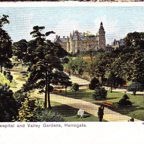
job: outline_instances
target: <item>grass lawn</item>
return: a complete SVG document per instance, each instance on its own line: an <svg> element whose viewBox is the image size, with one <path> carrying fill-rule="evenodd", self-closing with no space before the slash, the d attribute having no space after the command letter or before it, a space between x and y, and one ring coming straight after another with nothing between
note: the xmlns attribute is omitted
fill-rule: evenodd
<svg viewBox="0 0 144 144"><path fill-rule="evenodd" d="M78 121L89 122L93 121L98 122L98 117L92 115L88 113L84 112L84 117L82 118L78 117L77 114L78 109L72 107L67 105L52 101L51 102L52 110L57 112L63 116L65 120L65 121L70 122L76 122ZM40 100L40 99L42 100L41 98L37 98ZM102 120L105 122L106 122L106 120Z"/></svg>
<svg viewBox="0 0 144 144"><path fill-rule="evenodd" d="M87 122L94 121L98 122L98 117L96 117L90 114L85 112L83 118L78 117L77 114L78 109L72 107L67 105L58 103L52 102L52 108L53 110L58 112L59 113L64 117L65 121L70 122L75 122L80 121ZM102 120L105 121L107 120Z"/></svg>
<svg viewBox="0 0 144 144"><path fill-rule="evenodd" d="M131 103L132 101L132 106L123 106L122 108L122 106L118 108L113 107L109 108L120 113L126 115L133 117L137 119L144 120L144 95L140 94L137 94L135 95L127 93L128 97L129 96ZM102 101L97 101L92 98L92 93L93 95L94 90L84 89L83 90L79 90L79 91L75 93L75 92L68 91L67 94L60 94L67 97L69 97L77 99L81 99L86 101L91 102L95 104L101 104ZM109 101L113 103L115 104L113 105L117 105L117 102L119 102L119 100L123 97L124 93L125 92L119 92L113 91L112 93L109 91L108 90L107 97L107 101Z"/></svg>

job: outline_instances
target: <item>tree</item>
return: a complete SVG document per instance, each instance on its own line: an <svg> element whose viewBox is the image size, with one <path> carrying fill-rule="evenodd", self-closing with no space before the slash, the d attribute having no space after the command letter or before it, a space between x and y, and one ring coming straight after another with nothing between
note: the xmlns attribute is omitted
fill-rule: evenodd
<svg viewBox="0 0 144 144"><path fill-rule="evenodd" d="M141 33L137 32L132 32L134 33L128 33L126 37L124 38L124 42L125 46L135 46L136 47L138 45L143 44L140 42L144 40L141 40L144 38L144 34L142 31Z"/></svg>
<svg viewBox="0 0 144 144"><path fill-rule="evenodd" d="M12 50L14 55L18 57L18 59L21 59L26 55L27 51L27 44L28 42L24 39L21 40L17 42L14 42L12 46Z"/></svg>
<svg viewBox="0 0 144 144"><path fill-rule="evenodd" d="M24 85L24 90L27 91L31 89L35 89L36 88L41 90L39 91L44 91L45 93L45 107L46 109L48 105L49 108L51 108L50 99L50 93L52 90L53 89L51 85L52 83L57 84L64 80L62 76L61 78L58 73L55 71L57 70L62 72L63 70L63 66L61 60L60 62L60 58L65 57L67 53L61 46L60 44L56 43L52 43L51 41L47 40L46 41L46 36L50 36L49 35L54 33L53 31L45 32L47 33L43 34L41 32L45 27L34 26L33 29L33 30L30 34L35 38L34 40L29 42L28 47L28 52L29 60L31 63L28 70L30 71L30 76L25 86Z"/></svg>
<svg viewBox="0 0 144 144"><path fill-rule="evenodd" d="M10 37L6 31L2 29L4 28L2 27L6 24L9 24L8 15L3 15L1 19L0 17L0 60L1 72L3 71L2 68L3 66L7 68L12 68L12 64L10 59L12 56L12 44L11 40L12 41Z"/></svg>
<svg viewBox="0 0 144 144"><path fill-rule="evenodd" d="M10 82L11 83L13 79L13 77L10 72L11 71L6 71L8 72L4 71L4 74L5 76Z"/></svg>
<svg viewBox="0 0 144 144"><path fill-rule="evenodd" d="M132 105L131 101L128 100L129 98L125 93L122 99L119 99L121 100L117 103L121 106L123 106Z"/></svg>
<svg viewBox="0 0 144 144"><path fill-rule="evenodd" d="M9 89L9 86L5 85L2 85L1 83L0 90L0 122L9 122L16 118L18 114L18 104L13 96L13 94L12 90Z"/></svg>
<svg viewBox="0 0 144 144"><path fill-rule="evenodd" d="M112 62L114 61L114 56L116 56L112 53L103 53L99 55L98 55L94 61L92 62L94 63L89 63L89 65L87 67L89 74L92 74L90 75L95 76L101 79L101 82L103 85L104 81L106 72L110 72L112 68L111 67Z"/></svg>
<svg viewBox="0 0 144 144"><path fill-rule="evenodd" d="M96 100L101 100L106 99L107 94L107 90L104 89L106 88L98 87L100 88L96 88L94 93L93 94L93 99Z"/></svg>
<svg viewBox="0 0 144 144"><path fill-rule="evenodd" d="M61 77L62 80L58 82L62 85L64 85L65 89L65 93L67 93L67 87L68 87L72 86L72 82L68 80L70 79L66 74L62 73L59 77Z"/></svg>
<svg viewBox="0 0 144 144"><path fill-rule="evenodd" d="M79 56L77 57L73 60L74 62L75 68L78 72L78 73L82 75L84 70L86 66L86 62L84 61L83 57Z"/></svg>
<svg viewBox="0 0 144 144"><path fill-rule="evenodd" d="M97 87L99 87L100 83L99 85L99 80L98 79L94 77L91 81L89 85L89 89L93 90Z"/></svg>
<svg viewBox="0 0 144 144"><path fill-rule="evenodd" d="M109 84L111 88L111 92L112 92L112 88L115 87L116 81L116 77L114 73L112 72L111 72L108 77L107 82L108 86Z"/></svg>
<svg viewBox="0 0 144 144"><path fill-rule="evenodd" d="M24 102L23 102L21 107L19 109L19 116L17 117L18 121L33 122L39 121L39 116L41 113L43 109L40 105L39 107L39 104L37 100L35 99L33 99L25 98Z"/></svg>
<svg viewBox="0 0 144 144"><path fill-rule="evenodd" d="M144 88L142 84L138 82L135 82L130 85L129 86L127 89L129 90L127 91L133 91L133 93L135 96L137 91L142 91Z"/></svg>
<svg viewBox="0 0 144 144"><path fill-rule="evenodd" d="M79 89L79 85L76 83L74 83L71 88L71 89L73 92L74 90L76 95L76 91L78 91Z"/></svg>

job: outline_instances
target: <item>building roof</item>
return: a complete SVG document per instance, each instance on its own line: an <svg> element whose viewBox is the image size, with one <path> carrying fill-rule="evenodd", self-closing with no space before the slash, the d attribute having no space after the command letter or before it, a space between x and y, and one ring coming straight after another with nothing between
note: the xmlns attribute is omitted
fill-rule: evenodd
<svg viewBox="0 0 144 144"><path fill-rule="evenodd" d="M101 22L99 30L104 30L103 25L103 23Z"/></svg>
<svg viewBox="0 0 144 144"><path fill-rule="evenodd" d="M63 38L57 37L59 38L55 38L54 41L55 42L67 42L68 38Z"/></svg>
<svg viewBox="0 0 144 144"><path fill-rule="evenodd" d="M98 36L93 35L95 36L85 36L85 33L81 33L77 31L79 30L76 30L71 33L70 34L70 38L72 38L73 41L80 40L84 41L85 40L98 40L97 37ZM55 41L53 42L66 42L70 39L69 38L63 38L65 37L61 38L59 36L53 40ZM99 30L103 30L104 32L103 24L101 21Z"/></svg>

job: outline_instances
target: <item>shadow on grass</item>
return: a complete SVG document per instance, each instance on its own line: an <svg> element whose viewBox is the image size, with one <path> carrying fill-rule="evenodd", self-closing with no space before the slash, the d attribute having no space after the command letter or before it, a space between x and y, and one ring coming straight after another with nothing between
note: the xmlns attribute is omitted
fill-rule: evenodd
<svg viewBox="0 0 144 144"><path fill-rule="evenodd" d="M52 107L53 110L56 111L62 115L66 117L72 116L76 116L77 114L78 109L72 107L67 105L62 104L62 105ZM83 117L84 118L90 117L92 115L86 112L85 113Z"/></svg>
<svg viewBox="0 0 144 144"><path fill-rule="evenodd" d="M52 107L53 110L58 112L59 113L64 116L72 116L76 115L78 110L75 108L71 107L67 105L62 104L62 105Z"/></svg>
<svg viewBox="0 0 144 144"><path fill-rule="evenodd" d="M138 110L144 110L144 108L143 107L135 106L118 106L120 107L116 110L115 111L119 112L119 113L127 115L132 112L134 112Z"/></svg>
<svg viewBox="0 0 144 144"><path fill-rule="evenodd" d="M110 97L112 98L108 98L105 100L115 99L119 98L117 97Z"/></svg>
<svg viewBox="0 0 144 144"><path fill-rule="evenodd" d="M88 96L89 95L91 95L91 93L88 93L76 92L77 93L73 92L62 93L58 93L52 92L55 94L56 94L66 97L77 99L81 99Z"/></svg>
<svg viewBox="0 0 144 144"><path fill-rule="evenodd" d="M72 122L81 121L89 122L93 121L98 122L98 117L92 115L86 112L84 112L84 116L82 117L78 116L77 113L78 109L74 108L73 107L62 104L62 105L52 107L52 111L53 110L57 112L62 115L63 115L64 119L67 121L71 122L74 121ZM107 122L107 120L102 120L105 122Z"/></svg>
<svg viewBox="0 0 144 144"><path fill-rule="evenodd" d="M137 105L133 106L135 105L129 106L121 106L117 104L119 103L115 102L114 102L112 107L108 106L104 106L108 108L109 108L109 109L117 112L122 114L127 115L132 112L139 110L144 110L144 107L140 107ZM94 104L99 105L101 105L102 101L96 101L98 102L94 102Z"/></svg>
<svg viewBox="0 0 144 144"><path fill-rule="evenodd" d="M135 94L130 94L135 97L138 96L144 96L144 94L139 94L133 95Z"/></svg>

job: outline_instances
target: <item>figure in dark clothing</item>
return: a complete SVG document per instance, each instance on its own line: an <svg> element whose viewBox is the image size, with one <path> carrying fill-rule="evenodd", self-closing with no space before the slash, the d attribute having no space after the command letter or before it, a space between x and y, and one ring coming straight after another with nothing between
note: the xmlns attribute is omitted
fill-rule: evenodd
<svg viewBox="0 0 144 144"><path fill-rule="evenodd" d="M132 117L130 120L130 122L134 122L134 118Z"/></svg>
<svg viewBox="0 0 144 144"><path fill-rule="evenodd" d="M69 76L71 76L71 72L69 70Z"/></svg>
<svg viewBox="0 0 144 144"><path fill-rule="evenodd" d="M103 118L104 112L104 107L105 106L101 105L98 110L98 114L99 120L101 123Z"/></svg>
<svg viewBox="0 0 144 144"><path fill-rule="evenodd" d="M135 113L132 118L131 116L131 119L127 121L130 122L134 122Z"/></svg>

